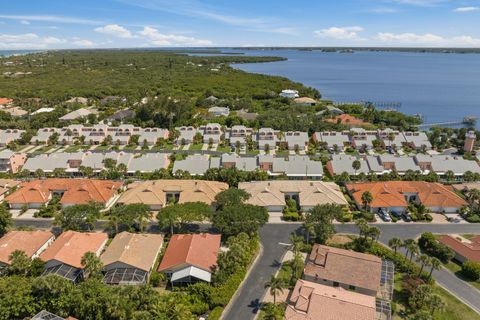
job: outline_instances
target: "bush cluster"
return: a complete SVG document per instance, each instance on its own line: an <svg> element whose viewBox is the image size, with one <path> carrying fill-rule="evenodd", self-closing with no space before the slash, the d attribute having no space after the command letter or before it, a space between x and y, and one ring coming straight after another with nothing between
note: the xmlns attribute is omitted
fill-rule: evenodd
<svg viewBox="0 0 480 320"><path fill-rule="evenodd" d="M444 263L448 263L455 255L453 251L448 247L437 241L432 233L428 232L424 232L421 236L418 241L419 248L429 255L436 257Z"/></svg>

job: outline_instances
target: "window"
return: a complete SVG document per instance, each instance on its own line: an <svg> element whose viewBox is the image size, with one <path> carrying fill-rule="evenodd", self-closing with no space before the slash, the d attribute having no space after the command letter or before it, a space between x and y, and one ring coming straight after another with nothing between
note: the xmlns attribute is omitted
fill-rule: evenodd
<svg viewBox="0 0 480 320"><path fill-rule="evenodd" d="M333 282L333 287L339 287L339 283L337 282Z"/></svg>
<svg viewBox="0 0 480 320"><path fill-rule="evenodd" d="M178 203L179 201L180 193L167 193L166 196L166 203Z"/></svg>

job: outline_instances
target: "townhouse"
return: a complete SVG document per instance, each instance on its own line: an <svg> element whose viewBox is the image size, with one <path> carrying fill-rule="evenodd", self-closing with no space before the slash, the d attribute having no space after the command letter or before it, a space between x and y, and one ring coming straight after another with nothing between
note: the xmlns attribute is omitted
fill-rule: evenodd
<svg viewBox="0 0 480 320"><path fill-rule="evenodd" d="M7 150L0 151L0 172L11 173L17 173L22 167L25 163L27 159L27 155L24 153L14 153L13 151L6 149Z"/></svg>
<svg viewBox="0 0 480 320"><path fill-rule="evenodd" d="M246 126L242 125L235 125L228 129L227 130L226 135L226 139L228 139L232 147L236 147L238 145L242 148L246 146L247 142L247 138L251 138L251 137L253 133L253 129L251 128L247 128Z"/></svg>
<svg viewBox="0 0 480 320"><path fill-rule="evenodd" d="M178 133L178 137L174 140L176 145L189 144L193 143L198 133L201 137L202 135L202 131L192 126L184 126L180 127L176 127L175 129Z"/></svg>
<svg viewBox="0 0 480 320"><path fill-rule="evenodd" d="M286 147L290 150L295 150L304 151L308 149L309 139L308 134L307 132L293 131L289 131L284 133L284 141L286 145Z"/></svg>
<svg viewBox="0 0 480 320"><path fill-rule="evenodd" d="M26 131L25 130L13 129L6 129L4 130L0 130L0 147L4 147L8 145L11 142L20 139L22 134Z"/></svg>
<svg viewBox="0 0 480 320"><path fill-rule="evenodd" d="M315 132L312 137L314 141L320 144L324 144L330 151L343 151L347 147L351 146L350 139L349 131L343 131L339 132L335 131L324 131L322 132Z"/></svg>
<svg viewBox="0 0 480 320"><path fill-rule="evenodd" d="M280 131L272 129L273 128L260 128L257 133L255 139L257 143L259 150L275 150L276 146L279 141L279 137Z"/></svg>
<svg viewBox="0 0 480 320"><path fill-rule="evenodd" d="M324 204L333 204L345 206L349 205L341 191L339 186L332 182L308 181L293 181L277 180L274 181L240 182L238 188L248 192L251 196L246 202L250 204L265 207L268 212L280 212L287 206L287 201L291 199L295 201L298 208L302 211L307 211L317 205Z"/></svg>
<svg viewBox="0 0 480 320"><path fill-rule="evenodd" d="M207 123L209 124L200 127L199 129L202 133L203 141L204 144L216 144L220 143L223 138L223 130L221 125L217 123Z"/></svg>

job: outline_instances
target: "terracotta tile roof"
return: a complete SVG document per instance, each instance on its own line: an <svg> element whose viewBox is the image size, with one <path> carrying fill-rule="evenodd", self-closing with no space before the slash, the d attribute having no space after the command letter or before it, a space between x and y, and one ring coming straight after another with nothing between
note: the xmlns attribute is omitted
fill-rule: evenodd
<svg viewBox="0 0 480 320"><path fill-rule="evenodd" d="M372 182L348 184L347 189L357 203L361 206L362 202L361 198L364 191L369 191L373 195L373 200L370 206L375 208L384 207L406 207L408 204L403 193L417 193L421 203L428 207L459 208L467 204L467 202L450 190L450 188L438 183L431 183L420 181L389 181L387 182Z"/></svg>
<svg viewBox="0 0 480 320"><path fill-rule="evenodd" d="M51 239L55 236L50 231L42 231L38 230L36 231L10 231L0 239L0 263L9 264L9 258L10 254L16 250L20 250L24 252L28 257L32 257L36 253Z"/></svg>
<svg viewBox="0 0 480 320"><path fill-rule="evenodd" d="M25 182L20 185L20 189L5 198L7 202L16 204L39 203L44 203L48 202L49 196L52 191L60 190L65 191L60 202L63 204L84 204L92 201L104 204L112 197L123 184L123 182L118 182L106 180L80 179L46 179L44 180L34 180L29 182Z"/></svg>
<svg viewBox="0 0 480 320"><path fill-rule="evenodd" d="M5 105L9 104L13 102L13 100L8 98L0 98L0 105Z"/></svg>
<svg viewBox="0 0 480 320"><path fill-rule="evenodd" d="M323 285L302 280L298 280L288 302L284 319L289 320L312 320L316 319L329 320L376 320L376 302L375 297L365 295L349 291L342 288L336 288Z"/></svg>
<svg viewBox="0 0 480 320"><path fill-rule="evenodd" d="M338 119L340 119L340 123L344 125L352 125L360 126L369 123L362 121L364 120L355 117L348 114L340 114L342 115L338 115L333 118L324 120L325 122L336 123L338 122Z"/></svg>
<svg viewBox="0 0 480 320"><path fill-rule="evenodd" d="M185 264L197 267L210 272L215 265L216 267L217 255L220 248L221 235L208 234L176 234L172 236L158 270L159 272Z"/></svg>
<svg viewBox="0 0 480 320"><path fill-rule="evenodd" d="M369 254L365 254L347 250L315 244L309 257L303 273L309 277L328 280L371 290L378 292L380 285L382 260L378 257Z"/></svg>
<svg viewBox="0 0 480 320"><path fill-rule="evenodd" d="M163 243L163 236L158 234L135 234L126 232L118 233L103 254L102 253L101 260L107 270L109 265L118 262L123 263L135 268L149 272L155 262Z"/></svg>
<svg viewBox="0 0 480 320"><path fill-rule="evenodd" d="M40 255L40 258L46 262L53 260L78 268L82 269L81 259L85 253L89 252L98 253L105 245L108 239L108 235L105 233L84 233L72 231L66 231L59 236L51 246Z"/></svg>
<svg viewBox="0 0 480 320"><path fill-rule="evenodd" d="M154 181L148 181L133 183L128 186L127 190L121 196L118 202L123 204L142 203L153 206L153 205L162 206L166 205L166 194L170 192L174 193L178 192L180 194L179 203L192 202L203 202L211 205L214 201L216 195L222 191L228 189L228 185L225 183L213 181L193 180L158 180Z"/></svg>
<svg viewBox="0 0 480 320"><path fill-rule="evenodd" d="M467 259L467 260L480 262L480 236L477 236L471 239L470 238L470 243L463 242L458 240L457 239L447 235L448 236L442 236L439 241L449 247L461 256Z"/></svg>

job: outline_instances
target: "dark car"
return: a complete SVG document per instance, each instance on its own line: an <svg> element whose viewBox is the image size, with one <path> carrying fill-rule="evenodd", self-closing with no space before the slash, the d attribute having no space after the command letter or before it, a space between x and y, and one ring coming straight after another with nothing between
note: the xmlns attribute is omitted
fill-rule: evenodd
<svg viewBox="0 0 480 320"><path fill-rule="evenodd" d="M403 214L402 212L402 217L405 222L411 222L412 220L409 214L407 213L409 212L404 212Z"/></svg>
<svg viewBox="0 0 480 320"><path fill-rule="evenodd" d="M379 214L380 218L386 222L391 222L391 218L386 209L382 208L381 207L378 211L378 216Z"/></svg>
<svg viewBox="0 0 480 320"><path fill-rule="evenodd" d="M401 212L391 211L391 215L395 217L397 219L402 219L403 215Z"/></svg>

